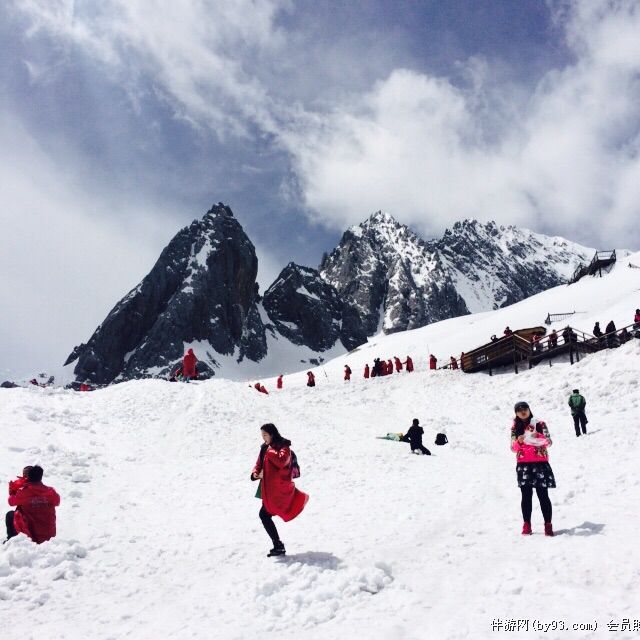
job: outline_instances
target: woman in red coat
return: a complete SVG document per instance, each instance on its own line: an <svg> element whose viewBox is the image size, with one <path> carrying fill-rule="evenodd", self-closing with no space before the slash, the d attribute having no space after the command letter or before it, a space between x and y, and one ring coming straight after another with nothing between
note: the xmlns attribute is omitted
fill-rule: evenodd
<svg viewBox="0 0 640 640"><path fill-rule="evenodd" d="M60 503L60 497L53 488L42 484L43 470L40 466L36 465L28 468L26 481L14 493L10 493L8 500L9 505L18 508L7 513L6 522L8 539L22 532L39 544L56 536L56 514L55 509Z"/></svg>
<svg viewBox="0 0 640 640"><path fill-rule="evenodd" d="M276 515L281 517L285 522L291 520L300 514L308 501L309 496L296 488L292 480L292 464L291 442L287 439L283 438L274 424L268 423L261 426L261 433L264 443L261 447L259 455L251 474L252 481L260 480L260 496L262 500L262 505L259 516L266 531L270 537L274 546L269 552L268 556L283 555L287 552L280 538L272 518Z"/></svg>

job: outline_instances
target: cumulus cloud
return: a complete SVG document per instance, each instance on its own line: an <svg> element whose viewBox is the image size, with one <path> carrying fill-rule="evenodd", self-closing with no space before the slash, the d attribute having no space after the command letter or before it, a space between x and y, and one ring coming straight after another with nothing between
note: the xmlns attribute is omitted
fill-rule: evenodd
<svg viewBox="0 0 640 640"><path fill-rule="evenodd" d="M476 217L560 232L597 242L637 245L640 238L636 224L640 199L640 113L637 108L640 98L640 4L634 3L575 3L565 13L567 39L576 59L568 67L548 72L523 101L521 95L512 102L482 74L473 73L475 81L464 86L406 69L398 69L364 95L324 116L315 136L297 133L291 146L307 204L336 228L361 219L363 211L385 208L427 233L438 233L444 225L464 217Z"/></svg>
<svg viewBox="0 0 640 640"><path fill-rule="evenodd" d="M435 234L462 216L496 220L564 234L596 244L638 244L637 209L640 193L640 113L637 108L640 96L640 4L637 0L552 2L550 6L556 23L561 27L573 60L562 68L552 69L537 84L500 85L487 62L476 58L459 62L459 78L437 77L413 68L396 68L363 91L331 93L332 102L310 99L308 81L296 101L295 85L278 72L282 68L291 73L291 62L306 44L301 34L286 34L278 24L278 13L292 9L290 4L271 0L173 2L109 0L84 10L71 0L22 0L14 6L28 21L30 35L44 34L96 58L135 95L141 76L149 79L178 115L221 136L259 136L289 152L294 175L289 181L315 220L335 230L359 221L368 213L382 207L426 234ZM353 50L342 63L358 66Z"/></svg>

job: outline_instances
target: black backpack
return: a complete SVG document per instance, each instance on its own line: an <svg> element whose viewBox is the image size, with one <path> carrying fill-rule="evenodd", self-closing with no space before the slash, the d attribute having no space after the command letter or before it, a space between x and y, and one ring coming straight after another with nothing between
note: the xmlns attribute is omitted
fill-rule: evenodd
<svg viewBox="0 0 640 640"><path fill-rule="evenodd" d="M291 469L291 478L294 479L299 478L301 473L296 454L291 449L291 461L290 465Z"/></svg>
<svg viewBox="0 0 640 640"><path fill-rule="evenodd" d="M438 433L435 439L435 445L444 445L448 443L448 440L446 434L442 433Z"/></svg>

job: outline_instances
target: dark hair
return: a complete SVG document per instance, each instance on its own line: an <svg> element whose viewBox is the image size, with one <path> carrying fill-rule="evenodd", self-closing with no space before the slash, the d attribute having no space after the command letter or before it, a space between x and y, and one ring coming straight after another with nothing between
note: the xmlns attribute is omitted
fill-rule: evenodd
<svg viewBox="0 0 640 640"><path fill-rule="evenodd" d="M579 389L573 389L573 393L578 394L579 394Z"/></svg>
<svg viewBox="0 0 640 640"><path fill-rule="evenodd" d="M419 420L416 418L414 418L413 421L413 425L419 425Z"/></svg>
<svg viewBox="0 0 640 640"><path fill-rule="evenodd" d="M23 472L22 477L26 479L28 478L28 476L29 472L32 467L30 466L25 466L23 470Z"/></svg>
<svg viewBox="0 0 640 640"><path fill-rule="evenodd" d="M29 482L41 482L43 475L43 469L38 464L29 468L28 471L27 478Z"/></svg>
<svg viewBox="0 0 640 640"><path fill-rule="evenodd" d="M279 449L283 447L287 447L291 446L291 441L283 437L279 432L276 426L272 423L267 423L261 426L261 430L269 434L272 438L271 442L271 446L276 449Z"/></svg>

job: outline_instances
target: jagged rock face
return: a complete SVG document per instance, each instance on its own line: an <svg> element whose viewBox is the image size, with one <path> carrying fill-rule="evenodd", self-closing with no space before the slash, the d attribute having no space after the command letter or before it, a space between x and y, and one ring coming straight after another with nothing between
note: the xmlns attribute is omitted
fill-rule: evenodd
<svg viewBox="0 0 640 640"><path fill-rule="evenodd" d="M469 313L489 310L508 305L566 281L577 264L589 256L591 250L560 238L552 238L514 227L499 227L493 222L482 224L472 220L458 223L439 240L425 241L387 214L377 212L364 222L345 232L337 248L320 265L321 276L358 312L369 336L382 329L386 333L416 328L444 319Z"/></svg>
<svg viewBox="0 0 640 640"><path fill-rule="evenodd" d="M215 366L215 352L258 361L267 353L265 331L256 306L258 295L256 280L258 262L253 245L227 206L216 205L201 219L180 231L163 251L158 261L144 280L118 303L86 344L76 347L65 364L78 360L74 373L78 379L103 384L120 379L166 374L183 355L185 343L201 342L207 344L199 350L206 352L210 365ZM203 362L199 369L212 372Z"/></svg>
<svg viewBox="0 0 640 640"><path fill-rule="evenodd" d="M460 291L464 291L465 300L471 312L490 310L510 305L547 289L567 282L579 262L590 260L594 250L568 241L559 237L551 237L511 226L499 226L492 222L483 224L473 220L465 220L454 225L452 230L446 230L442 238L434 243L434 247L451 275L454 286Z"/></svg>
<svg viewBox="0 0 640 640"><path fill-rule="evenodd" d="M348 351L366 342L366 335L358 314L349 305L344 303L334 287L324 281L317 270L297 265L291 261L264 294L263 306L275 328L280 334L296 345L305 345L316 351L324 351L332 347L339 339Z"/></svg>
<svg viewBox="0 0 640 640"><path fill-rule="evenodd" d="M381 328L387 333L416 328L443 319L468 313L464 300L459 296L437 258L422 239L388 215L378 211L363 223L345 232L338 246L323 262L320 268L321 276L336 289L359 313L368 335L373 335Z"/></svg>

